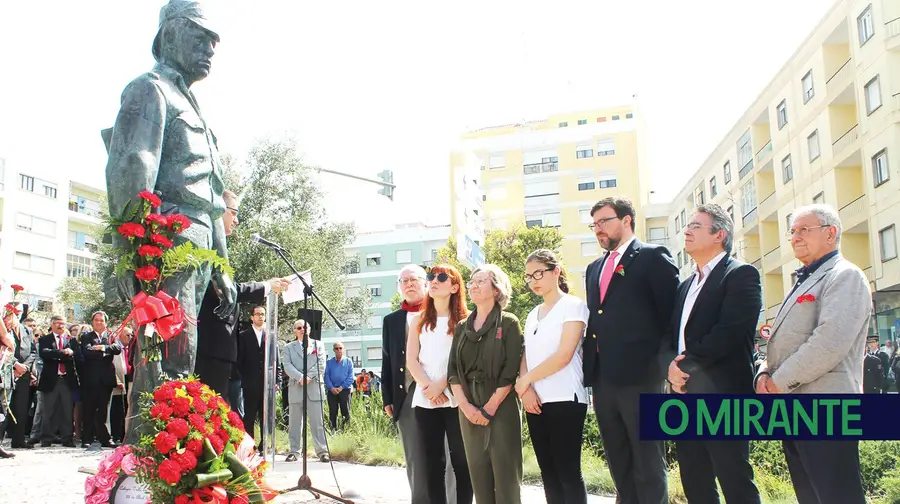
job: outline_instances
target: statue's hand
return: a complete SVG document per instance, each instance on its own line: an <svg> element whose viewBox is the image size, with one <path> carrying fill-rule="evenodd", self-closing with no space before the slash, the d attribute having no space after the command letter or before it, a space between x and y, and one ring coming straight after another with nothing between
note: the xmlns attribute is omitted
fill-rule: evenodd
<svg viewBox="0 0 900 504"><path fill-rule="evenodd" d="M237 288L230 276L226 274L216 274L214 278L221 292L221 300L219 306L215 308L214 312L219 319L223 321L228 321L235 312L237 307Z"/></svg>

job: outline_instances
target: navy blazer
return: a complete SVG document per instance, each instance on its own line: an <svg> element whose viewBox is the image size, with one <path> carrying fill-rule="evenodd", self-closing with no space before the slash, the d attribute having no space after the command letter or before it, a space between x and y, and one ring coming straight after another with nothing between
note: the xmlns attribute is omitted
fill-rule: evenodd
<svg viewBox="0 0 900 504"><path fill-rule="evenodd" d="M613 273L605 299L600 303L599 283L601 272L609 253L605 254L588 265L585 276L585 287L589 316L583 343L583 355L584 385L595 386L600 379L619 386L640 385L664 380L658 355L670 320L678 281L678 271L667 248L652 244L644 244L635 238L620 258L618 268L622 273Z"/></svg>
<svg viewBox="0 0 900 504"><path fill-rule="evenodd" d="M401 308L385 316L383 320L381 385L383 406L393 405L393 420L397 421L402 411L403 404L408 393L412 393L415 386L414 381L410 386L410 390L406 390L405 380L406 372L406 358L405 354L407 334L407 312Z"/></svg>
<svg viewBox="0 0 900 504"><path fill-rule="evenodd" d="M76 348L81 348L76 339L70 338L65 348L73 349L73 356L66 356L62 351L57 348L55 335L52 332L39 339L39 352L43 362L43 366L38 384L38 391L47 392L54 389L59 378L58 368L59 364L63 364L66 372L65 380L72 390L76 390L79 385L79 378L77 377L75 365Z"/></svg>

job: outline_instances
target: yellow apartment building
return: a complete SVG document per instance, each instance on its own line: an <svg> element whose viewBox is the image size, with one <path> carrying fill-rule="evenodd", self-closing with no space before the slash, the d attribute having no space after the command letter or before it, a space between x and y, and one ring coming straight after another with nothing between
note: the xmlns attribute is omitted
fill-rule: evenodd
<svg viewBox="0 0 900 504"><path fill-rule="evenodd" d="M841 253L864 270L870 281L876 314L872 329L883 341L900 337L900 265L896 227L900 218L900 51L900 0L839 0L702 165L669 206L668 222L656 217L649 226L667 225L668 244L685 278L692 271L689 257L684 253L682 231L694 205L712 201L728 209L736 222L735 252L739 258L758 267L762 275L765 302L759 323L771 322L794 281L794 272L801 264L794 258L787 235L791 214L797 207L815 202L828 204L839 210L843 226Z"/></svg>
<svg viewBox="0 0 900 504"><path fill-rule="evenodd" d="M629 105L555 115L542 120L485 128L465 134L451 156L451 194L452 232L459 242L465 234L478 244L483 244L484 234L494 229L511 229L517 225L559 227L564 237L562 257L575 287L572 294L582 295L584 268L600 254L599 245L588 225L591 221L589 211L593 204L606 196L625 195L634 201L639 216L648 199L649 187L645 169L641 165L641 118L636 106ZM638 219L636 232L643 237L643 220Z"/></svg>

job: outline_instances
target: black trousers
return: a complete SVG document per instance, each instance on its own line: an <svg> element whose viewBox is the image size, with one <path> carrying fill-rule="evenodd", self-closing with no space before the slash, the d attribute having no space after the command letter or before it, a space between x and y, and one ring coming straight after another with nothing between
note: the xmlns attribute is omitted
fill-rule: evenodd
<svg viewBox="0 0 900 504"><path fill-rule="evenodd" d="M350 410L349 406L350 398L350 389L343 389L340 393L336 395L327 390L327 400L329 407L329 419L332 431L337 431L337 418L338 408L339 406L342 417L342 428L346 426L350 420Z"/></svg>
<svg viewBox="0 0 900 504"><path fill-rule="evenodd" d="M865 504L866 500L860 473L858 441L845 441L783 441L783 447L797 499L799 504Z"/></svg>
<svg viewBox="0 0 900 504"><path fill-rule="evenodd" d="M418 427L419 441L424 449L424 463L427 476L427 486L430 504L455 504L446 502L446 461L445 438L449 446L451 463L456 479L457 504L472 504L474 496L460 425L458 408L447 407L430 409L417 407L410 412L415 414Z"/></svg>
<svg viewBox="0 0 900 504"><path fill-rule="evenodd" d="M583 439L583 429L588 405L572 401L544 403L541 407L541 415L526 413L526 419L535 453L540 469L547 504L586 504L588 499L581 469L581 451Z"/></svg>
<svg viewBox="0 0 900 504"><path fill-rule="evenodd" d="M94 443L95 439L104 444L110 443L110 434L106 426L106 422L109 410L109 406L111 395L111 389L103 386L90 386L82 388L82 400L83 408L82 415L83 419L82 434L82 444L89 444Z"/></svg>
<svg viewBox="0 0 900 504"><path fill-rule="evenodd" d="M31 374L26 372L23 376L16 380L12 389L6 392L10 403L7 405L6 418L0 425L0 440L7 436L11 438L11 445L13 448L22 447L25 443L26 425L28 421L28 408L30 389L30 384ZM16 417L14 422L12 417Z"/></svg>
<svg viewBox="0 0 900 504"><path fill-rule="evenodd" d="M127 407L127 402L124 394L112 395L110 402L110 410L109 414L110 422L110 428L112 439L117 442L121 442L124 438L125 432L125 422Z"/></svg>
<svg viewBox="0 0 900 504"><path fill-rule="evenodd" d="M743 503L752 504L760 504L761 500L759 492L754 482L754 473L749 461L750 441L739 440L727 441L689 440L691 441L676 441L677 457L684 490L688 501L692 504L716 504L720 502L715 480L718 479L727 504Z"/></svg>
<svg viewBox="0 0 900 504"><path fill-rule="evenodd" d="M263 390L262 384L247 383L245 380L242 384L242 388L244 399L244 415L243 419L245 430L250 436L255 438L255 425L258 419L262 428L262 418Z"/></svg>
<svg viewBox="0 0 900 504"><path fill-rule="evenodd" d="M663 393L664 388L662 383L623 386L610 383L600 377L593 384L594 407L609 468L617 490L617 504L668 504L667 475L665 459L665 446L663 441L640 441L639 397L641 393Z"/></svg>
<svg viewBox="0 0 900 504"><path fill-rule="evenodd" d="M230 380L233 363L223 360L205 356L198 355L195 364L194 373L202 383L206 384L215 392L224 397L228 397Z"/></svg>

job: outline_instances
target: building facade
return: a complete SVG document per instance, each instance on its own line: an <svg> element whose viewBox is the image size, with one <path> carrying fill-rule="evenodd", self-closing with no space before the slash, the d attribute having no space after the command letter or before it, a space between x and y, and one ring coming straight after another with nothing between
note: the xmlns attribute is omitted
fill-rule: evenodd
<svg viewBox="0 0 900 504"><path fill-rule="evenodd" d="M735 222L735 255L760 269L765 298L759 324L771 322L794 282L794 272L800 265L792 253L788 232L793 209L812 203L826 203L839 211L843 226L841 253L864 270L870 282L876 314L872 329L883 339L896 339L900 314L900 273L896 227L900 217L900 172L900 119L900 3L895 0L839 0L669 205L668 242L684 277L691 273L690 259L683 250L682 232L694 206L706 202L718 203L730 212Z"/></svg>
<svg viewBox="0 0 900 504"><path fill-rule="evenodd" d="M432 226L416 223L399 225L390 230L360 233L347 249L348 256L357 259L352 262L348 272L349 287L346 294L353 297L362 289L366 289L371 299L370 316L356 328L348 326L346 330L329 329L323 331L322 340L326 347L329 358L333 356L332 345L339 341L344 344L345 355L352 359L357 372L362 368L380 373L382 356L382 318L391 312L392 300L398 292L398 277L401 269L408 264L430 265L435 258L439 249L445 246L450 236L450 226Z"/></svg>
<svg viewBox="0 0 900 504"><path fill-rule="evenodd" d="M47 318L54 313L67 313L68 317L81 320L79 307L64 307L56 303L56 292L63 277L96 276L97 247L94 228L101 225L100 210L105 192L86 183L55 177L48 177L23 169L12 169L0 158L0 276L3 288L7 289L9 284L20 284L26 289L20 296L40 317Z"/></svg>
<svg viewBox="0 0 900 504"><path fill-rule="evenodd" d="M580 295L583 290L583 277L586 266L599 255L599 246L591 228L590 208L599 200L607 196L624 195L633 200L639 216L649 197L648 173L642 166L641 118L635 103L612 108L554 115L544 120L486 128L465 134L451 156L451 207L453 234L459 242L464 234L481 246L485 233L497 229L509 230L518 225L558 227L564 235L562 258L576 284L573 293ZM644 220L638 219L636 233L645 239Z"/></svg>

